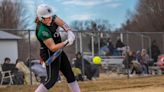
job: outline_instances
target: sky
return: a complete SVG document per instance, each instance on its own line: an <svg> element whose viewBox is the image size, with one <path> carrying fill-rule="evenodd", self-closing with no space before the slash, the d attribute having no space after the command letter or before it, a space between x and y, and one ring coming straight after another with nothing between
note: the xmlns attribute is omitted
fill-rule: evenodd
<svg viewBox="0 0 164 92"><path fill-rule="evenodd" d="M34 19L36 15L36 9L37 5L44 3L48 4L52 6L54 10L56 15L63 19L66 23L70 24L72 21L77 20L81 21L90 20L100 19L104 20L108 20L109 22L113 27L113 29L121 27L121 24L127 21L127 13L128 11L135 12L135 10L137 3L138 0L24 0L27 6L26 6L32 18ZM30 29L32 29L34 28L34 24L30 24L32 25L28 28Z"/></svg>

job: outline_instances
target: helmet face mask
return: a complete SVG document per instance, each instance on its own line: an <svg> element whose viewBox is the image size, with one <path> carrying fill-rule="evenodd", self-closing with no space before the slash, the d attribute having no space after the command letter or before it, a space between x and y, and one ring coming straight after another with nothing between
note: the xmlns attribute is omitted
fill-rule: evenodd
<svg viewBox="0 0 164 92"><path fill-rule="evenodd" d="M45 4L42 4L38 6L37 9L37 15L40 21L41 20L42 20L48 17L50 17L54 15L52 8L52 7L49 6Z"/></svg>

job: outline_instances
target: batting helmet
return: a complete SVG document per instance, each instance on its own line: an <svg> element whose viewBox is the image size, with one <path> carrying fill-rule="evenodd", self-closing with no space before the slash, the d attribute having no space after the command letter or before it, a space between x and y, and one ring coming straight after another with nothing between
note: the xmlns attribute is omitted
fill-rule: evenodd
<svg viewBox="0 0 164 92"><path fill-rule="evenodd" d="M45 19L43 18L49 17L54 15L54 13L52 9L53 8L46 4L42 4L38 6L37 9L37 15L39 19L40 20Z"/></svg>

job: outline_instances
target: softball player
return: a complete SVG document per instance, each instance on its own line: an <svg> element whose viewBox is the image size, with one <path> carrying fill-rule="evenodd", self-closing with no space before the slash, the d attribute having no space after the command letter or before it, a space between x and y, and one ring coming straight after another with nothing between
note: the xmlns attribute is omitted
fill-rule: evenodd
<svg viewBox="0 0 164 92"><path fill-rule="evenodd" d="M75 36L71 30L71 29L64 21L54 14L52 7L49 6L45 4L42 4L38 6L37 11L37 19L38 17L36 31L36 36L39 41L41 46L40 51L40 55L44 62L45 61L54 53L54 52L63 47L66 46L72 45L75 39ZM60 56L51 63L50 65L46 66L47 74L48 77L45 83L40 84L36 90L34 91L37 92L47 92L56 82L58 78L59 73L59 69L61 71L66 78L70 88L72 91L73 92L80 92L80 89L78 84L76 80L72 71L71 66L68 59L66 54L64 53L66 52L62 52ZM61 27L68 33L68 39L63 42L61 40L60 33L59 35L58 28Z"/></svg>

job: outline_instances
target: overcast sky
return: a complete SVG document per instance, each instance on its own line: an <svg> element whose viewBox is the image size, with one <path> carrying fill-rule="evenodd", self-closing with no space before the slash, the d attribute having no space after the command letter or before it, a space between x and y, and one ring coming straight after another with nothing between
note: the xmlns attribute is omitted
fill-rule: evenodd
<svg viewBox="0 0 164 92"><path fill-rule="evenodd" d="M34 19L36 15L35 13L36 9L36 6L40 4L45 3L50 5L53 6L57 16L61 17L64 21L68 23L68 24L75 20L88 20L93 19L91 20L98 19L104 19L109 21L109 23L113 25L113 28L117 28L121 26L122 23L126 21L127 17L126 16L128 11L134 12L136 5L138 0L24 0L24 1L26 4L29 12L32 18ZM33 24L29 27L32 28L34 27L34 24Z"/></svg>

